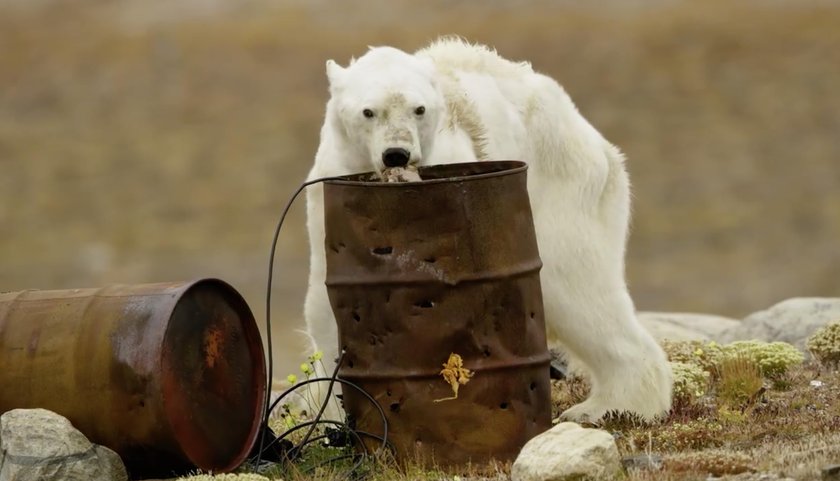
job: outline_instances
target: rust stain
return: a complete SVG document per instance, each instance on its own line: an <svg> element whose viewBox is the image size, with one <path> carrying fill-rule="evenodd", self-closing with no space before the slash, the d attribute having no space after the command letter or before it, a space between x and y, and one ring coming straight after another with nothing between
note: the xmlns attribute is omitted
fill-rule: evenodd
<svg viewBox="0 0 840 481"><path fill-rule="evenodd" d="M204 339L205 362L208 368L214 368L218 360L222 354L222 348L224 341L224 336L220 329L213 327L206 332Z"/></svg>

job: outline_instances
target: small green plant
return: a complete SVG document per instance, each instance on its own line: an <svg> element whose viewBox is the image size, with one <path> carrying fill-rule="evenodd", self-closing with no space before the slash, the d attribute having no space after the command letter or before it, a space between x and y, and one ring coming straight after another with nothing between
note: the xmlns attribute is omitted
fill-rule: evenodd
<svg viewBox="0 0 840 481"><path fill-rule="evenodd" d="M823 365L836 367L840 362L840 319L823 327L814 333L807 341L807 348L816 359Z"/></svg>
<svg viewBox="0 0 840 481"><path fill-rule="evenodd" d="M674 403L676 407L687 406L693 403L707 392L710 374L699 366L695 364L683 362L670 362L674 380L673 391Z"/></svg>
<svg viewBox="0 0 840 481"><path fill-rule="evenodd" d="M663 341L662 346L669 360L669 361L694 365L713 375L715 367L721 359L722 354L722 350L720 345L713 341L708 342L704 341L694 340L692 341Z"/></svg>
<svg viewBox="0 0 840 481"><path fill-rule="evenodd" d="M784 342L768 342L754 341L736 341L723 347L723 358L749 357L758 365L763 375L769 378L780 378L792 367L801 364L804 360L804 354L792 345Z"/></svg>
<svg viewBox="0 0 840 481"><path fill-rule="evenodd" d="M716 393L721 405L729 408L742 409L750 401L754 402L758 394L762 390L764 382L761 369L753 357L743 354L735 354L722 359L717 369L718 373L716 387Z"/></svg>

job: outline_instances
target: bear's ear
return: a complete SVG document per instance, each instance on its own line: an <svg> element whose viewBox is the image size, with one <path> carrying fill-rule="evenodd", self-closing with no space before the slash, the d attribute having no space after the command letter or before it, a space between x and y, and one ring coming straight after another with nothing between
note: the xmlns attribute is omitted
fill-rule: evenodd
<svg viewBox="0 0 840 481"><path fill-rule="evenodd" d="M346 70L333 60L331 59L326 61L326 71L329 82L331 86L338 85L341 81Z"/></svg>

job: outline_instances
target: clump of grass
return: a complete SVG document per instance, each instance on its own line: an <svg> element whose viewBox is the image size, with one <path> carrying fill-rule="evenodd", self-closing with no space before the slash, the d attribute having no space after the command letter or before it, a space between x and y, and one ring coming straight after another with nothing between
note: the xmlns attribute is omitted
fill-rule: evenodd
<svg viewBox="0 0 840 481"><path fill-rule="evenodd" d="M840 362L840 319L827 325L816 331L807 341L807 347L809 351L821 364L831 367L837 367Z"/></svg>
<svg viewBox="0 0 840 481"><path fill-rule="evenodd" d="M555 422L559 421L556 416L566 409L585 400L590 388L588 383L583 377L577 376L572 376L564 380L556 381L552 381L551 400L552 406L557 407L557 412L553 413Z"/></svg>
<svg viewBox="0 0 840 481"><path fill-rule="evenodd" d="M751 357L740 354L724 357L717 368L718 378L716 385L716 392L719 403L724 407L740 409L755 399L763 388L764 382L761 370L757 362Z"/></svg>
<svg viewBox="0 0 840 481"><path fill-rule="evenodd" d="M710 449L710 450L679 453L668 456L664 461L664 468L675 472L694 472L706 474L718 477L726 475L737 474L755 470L751 467L752 458L745 453L718 449Z"/></svg>

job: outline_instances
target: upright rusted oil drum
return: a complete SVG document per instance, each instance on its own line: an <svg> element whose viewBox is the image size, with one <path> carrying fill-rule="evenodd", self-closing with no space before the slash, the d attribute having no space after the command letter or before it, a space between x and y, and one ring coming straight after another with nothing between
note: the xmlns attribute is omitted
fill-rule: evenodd
<svg viewBox="0 0 840 481"><path fill-rule="evenodd" d="M422 183L384 183L370 181L372 174L362 174L324 183L328 294L338 325L340 346L347 351L339 376L359 385L379 402L387 414L389 439L394 444L398 458L449 467L494 460L513 460L526 441L550 427L549 355L546 340L539 272L541 267L526 184L526 164L508 160L421 167ZM382 419L373 405L351 389L343 389L345 408L360 430L382 435ZM453 390L439 373L452 352L461 356L465 367L475 373L468 383L461 385L457 399L438 401L453 396Z"/></svg>
<svg viewBox="0 0 840 481"><path fill-rule="evenodd" d="M261 339L252 314L242 297L229 285L213 278L187 283L151 284L88 289L9 292L0 294L0 413L17 408L45 408L65 416L92 441L114 449L123 459L132 475L167 475L195 467L220 472L233 470L247 457L258 432L264 400L266 376Z"/></svg>

